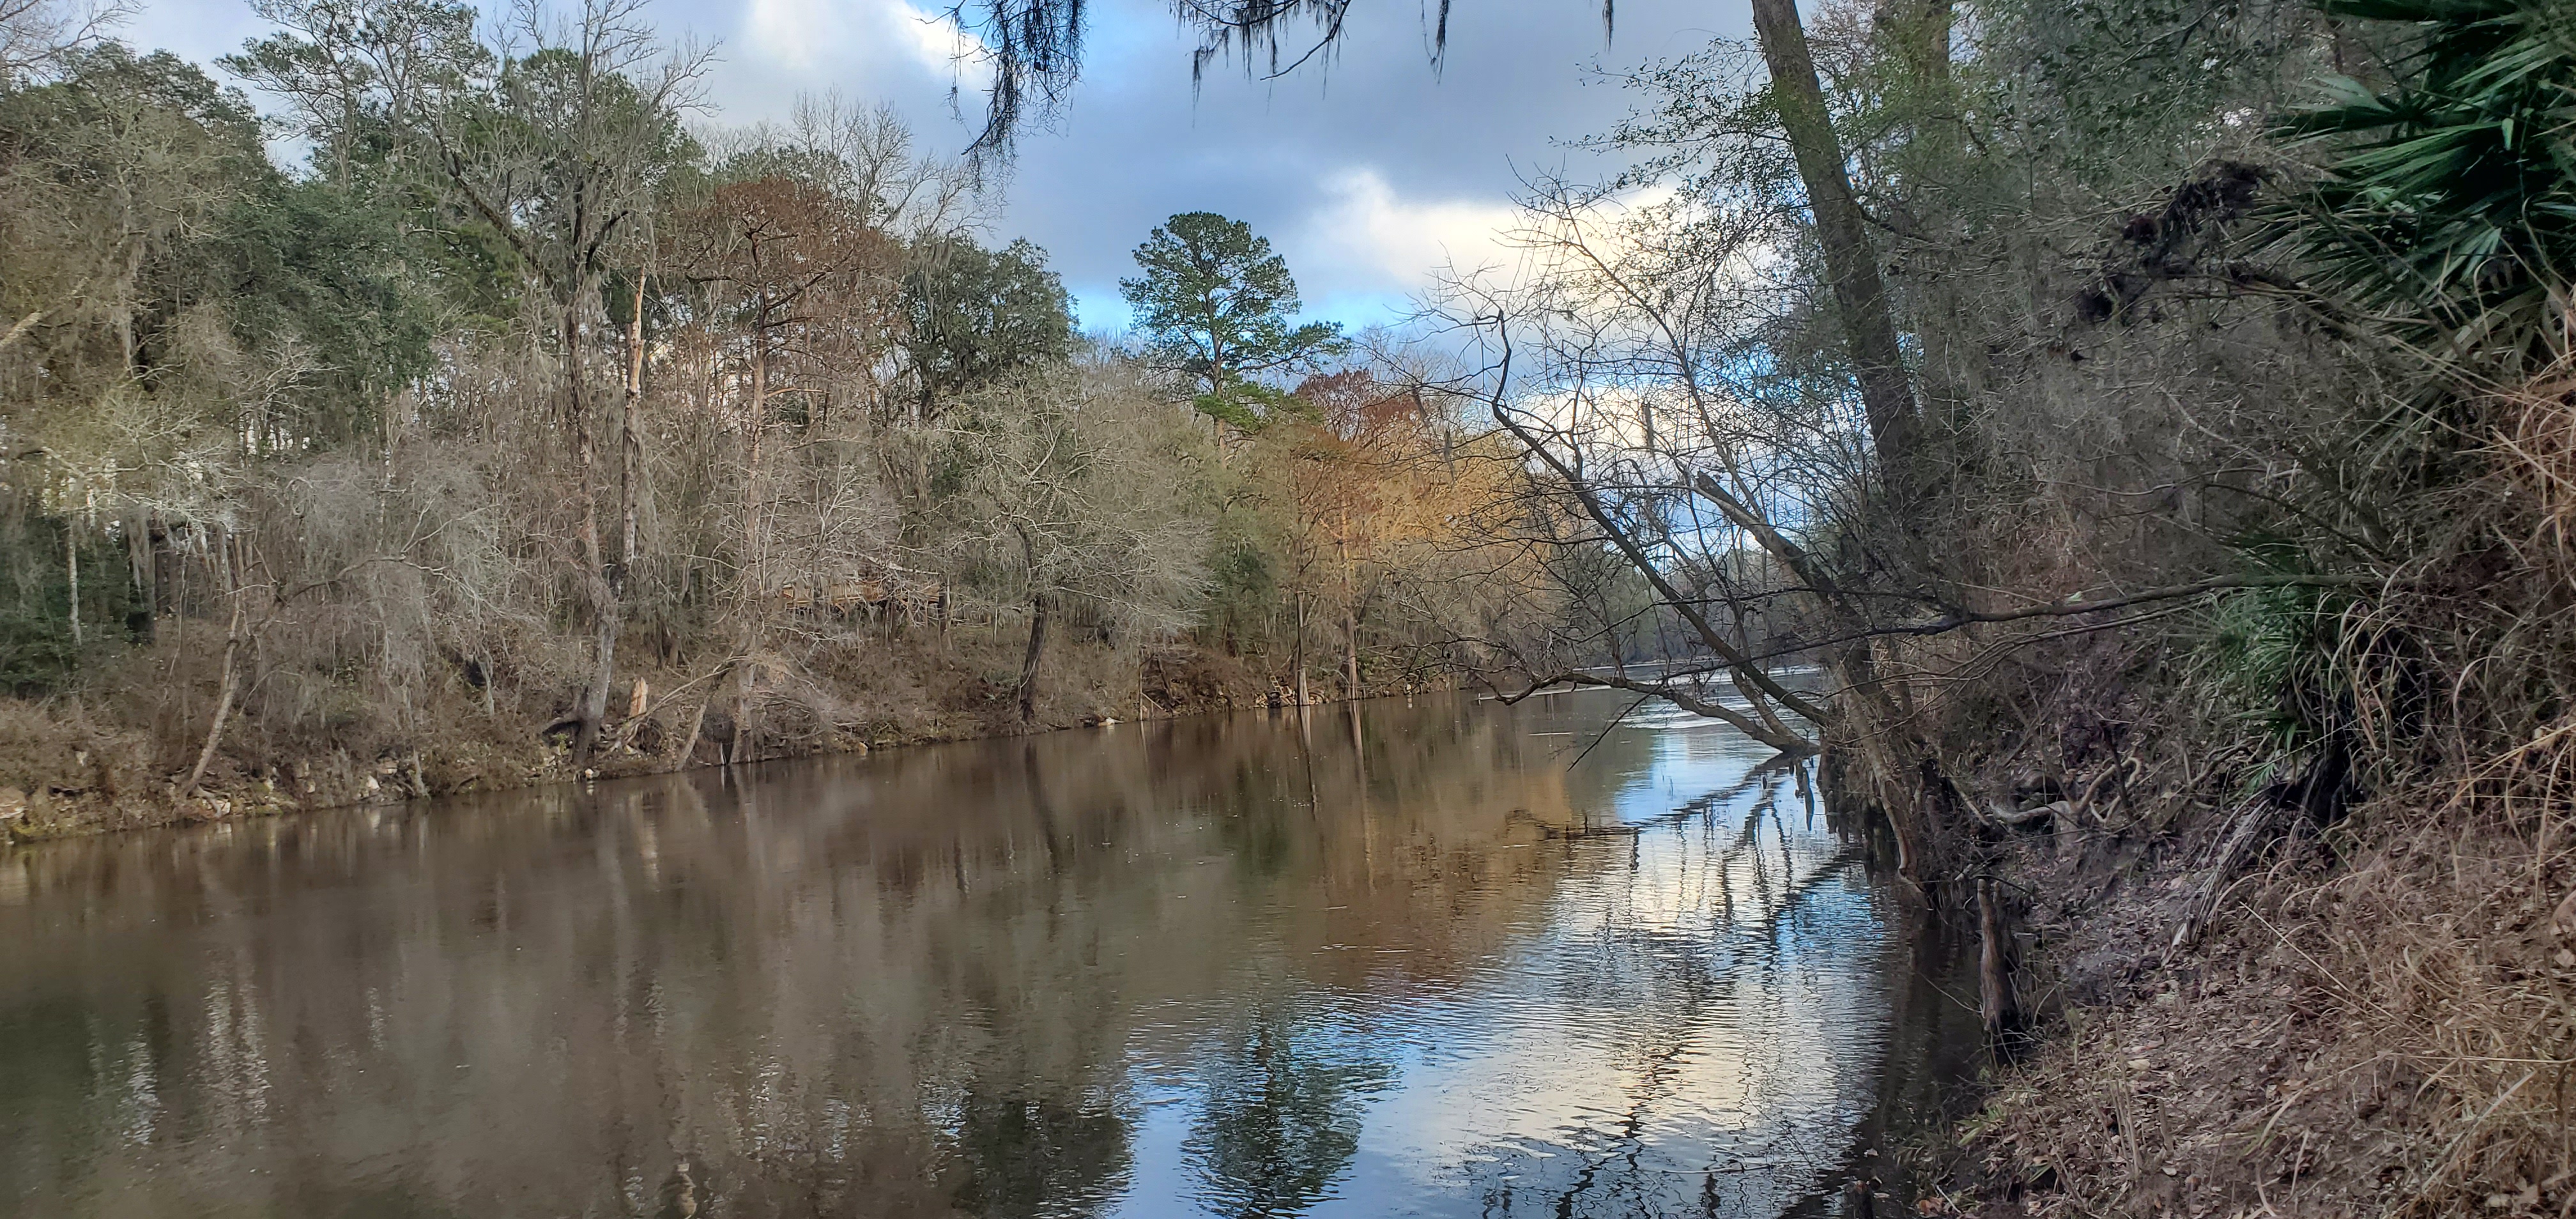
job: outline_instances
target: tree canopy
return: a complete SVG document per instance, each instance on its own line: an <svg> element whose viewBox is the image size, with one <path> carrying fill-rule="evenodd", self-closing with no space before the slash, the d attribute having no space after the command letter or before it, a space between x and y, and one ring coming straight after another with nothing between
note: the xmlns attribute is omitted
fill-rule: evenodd
<svg viewBox="0 0 2576 1219"><path fill-rule="evenodd" d="M1174 214L1137 247L1134 257L1144 274L1119 283L1145 342L1149 366L1192 383L1197 409L1238 426L1252 426L1284 400L1282 395L1256 380L1266 374L1309 370L1348 347L1335 323L1293 321L1302 304L1286 261L1246 224L1206 211Z"/></svg>
<svg viewBox="0 0 2576 1219"><path fill-rule="evenodd" d="M1070 358L1074 343L1071 299L1057 274L1047 268L1045 251L1021 238L1001 250L989 250L963 238L946 238L923 245L917 265L904 279L904 306L911 330L906 348L916 375L922 416L935 415L938 401L989 383L1007 374Z"/></svg>

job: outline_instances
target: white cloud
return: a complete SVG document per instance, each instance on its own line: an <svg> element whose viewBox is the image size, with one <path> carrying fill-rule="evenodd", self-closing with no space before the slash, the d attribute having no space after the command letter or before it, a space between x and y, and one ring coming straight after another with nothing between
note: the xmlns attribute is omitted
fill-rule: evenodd
<svg viewBox="0 0 2576 1219"><path fill-rule="evenodd" d="M957 72L967 79L961 82L980 89L988 70L985 66L986 45L943 15L924 11L900 0L887 0L887 15L906 39L906 47L922 65L935 72Z"/></svg>
<svg viewBox="0 0 2576 1219"><path fill-rule="evenodd" d="M1511 266L1518 254L1502 245L1500 235L1515 224L1518 210L1507 201L1444 200L1428 201L1402 199L1376 168L1364 167L1339 172L1324 183L1328 202L1310 215L1295 239L1289 260L1309 296L1349 291L1415 290L1428 285L1445 266L1467 271L1488 265Z"/></svg>
<svg viewBox="0 0 2576 1219"><path fill-rule="evenodd" d="M738 21L747 75L758 77L757 92L805 91L852 87L873 98L953 83L967 94L981 91L987 74L981 42L944 17L902 0L744 0Z"/></svg>
<svg viewBox="0 0 2576 1219"><path fill-rule="evenodd" d="M834 51L848 41L849 31L844 15L852 10L820 0L749 0L742 17L742 31L747 48L773 66L801 74L812 72L823 53Z"/></svg>

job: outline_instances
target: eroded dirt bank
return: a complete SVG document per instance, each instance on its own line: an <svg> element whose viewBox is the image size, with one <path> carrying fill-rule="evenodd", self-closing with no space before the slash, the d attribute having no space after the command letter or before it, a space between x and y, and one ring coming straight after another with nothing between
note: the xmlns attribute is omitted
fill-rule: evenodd
<svg viewBox="0 0 2576 1219"><path fill-rule="evenodd" d="M2295 781L2247 790L2221 759L2180 761L2163 783L2135 783L2132 797L2080 793L2019 826L1987 825L1980 873L1996 879L2021 1024L1955 1099L1956 1121L1927 1121L1895 1155L1868 1214L2165 1215L2569 1214L2576 1208L2576 850L2553 807L2418 790L2377 794L2339 810L2303 807Z"/></svg>
<svg viewBox="0 0 2576 1219"><path fill-rule="evenodd" d="M1034 722L1019 718L1009 647L965 637L935 642L900 640L820 675L776 672L745 701L671 668L648 669L621 689L598 756L576 765L570 730L545 718L543 703L456 698L400 726L368 708L342 716L343 730L270 735L237 722L221 741L198 791L180 790L205 724L186 717L150 714L143 698L0 699L0 843L515 788L581 778L653 773L733 761L764 761L1280 705L1296 694L1223 652L1181 645L1136 656L1100 648L1061 648L1049 660ZM1400 693L1446 686L1437 674L1390 677L1362 694ZM136 660L184 676L205 658L161 654ZM1310 686L1309 698L1339 697L1338 687Z"/></svg>

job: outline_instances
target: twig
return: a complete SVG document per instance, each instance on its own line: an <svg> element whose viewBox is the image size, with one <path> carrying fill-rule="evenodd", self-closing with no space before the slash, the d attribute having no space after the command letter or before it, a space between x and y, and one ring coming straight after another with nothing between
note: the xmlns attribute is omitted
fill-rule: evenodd
<svg viewBox="0 0 2576 1219"><path fill-rule="evenodd" d="M1642 695L1602 728L1568 765L1567 770L1569 774L1595 748L1631 714L1654 696Z"/></svg>

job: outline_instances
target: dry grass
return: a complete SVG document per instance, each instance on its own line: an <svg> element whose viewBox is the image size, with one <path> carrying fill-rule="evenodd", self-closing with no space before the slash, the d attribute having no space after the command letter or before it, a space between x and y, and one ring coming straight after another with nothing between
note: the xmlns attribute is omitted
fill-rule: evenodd
<svg viewBox="0 0 2576 1219"><path fill-rule="evenodd" d="M2324 826L2289 817L2243 872L2218 875L2225 840L2264 796L2243 783L2166 781L2149 815L2117 825L2099 809L2081 809L2056 841L2005 843L2003 865L2038 895L2028 915L2051 945L2033 976L2060 1010L2041 1051L1999 1077L1988 1107L1968 1126L1957 1184L1994 1214L2576 1214L2576 636L2576 380L2555 376L2485 402L2495 421L2482 475L2424 509L2449 530L2422 560L2344 614L2336 663L2368 790L2347 818ZM2197 939L2175 939L2216 893L2215 920Z"/></svg>
<svg viewBox="0 0 2576 1219"><path fill-rule="evenodd" d="M2194 913L2228 817L2206 816L2109 881L2080 853L2022 846L2014 872L2042 894L2076 895L2042 902L2030 914L2056 946L2036 976L2064 1008L2042 1052L2002 1076L1987 1109L1967 1128L1977 1194L2031 1214L2565 1214L2576 1210L2576 1150L2570 1147L2569 1068L2576 1065L2576 906L2559 897L2572 885L2563 818L2553 828L2475 820L2416 795L2376 799L2332 833L2302 832L2275 846L2259 871L2237 880L2219 922L2190 949L2175 951L2172 936Z"/></svg>
<svg viewBox="0 0 2576 1219"><path fill-rule="evenodd" d="M0 841L506 788L575 778L566 734L540 731L566 710L561 682L534 688L504 683L490 700L453 665L417 683L401 706L362 697L364 675L334 674L285 647L271 649L231 722L200 798L180 799L176 784L202 742L217 688L216 652L199 645L210 626L201 620L93 675L99 694L34 701L0 698ZM1060 639L1049 648L1041 675L1038 724L1022 725L1014 696L1026 628L1008 620L936 629L856 623L780 635L782 647L762 656L744 758L771 759L1000 735L1149 716L1190 715L1262 703L1271 690L1245 663L1186 644L1162 645L1143 653L1087 638ZM621 674L607 746L591 768L602 775L654 772L720 761L732 731L733 689L724 656L665 664L639 636L620 650L633 666ZM644 715L627 717L638 676L647 686ZM697 747L682 757L693 723L699 730Z"/></svg>

